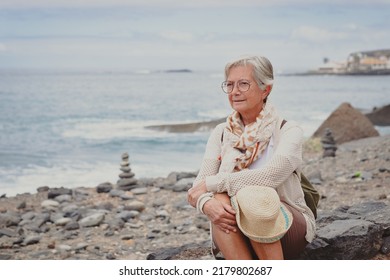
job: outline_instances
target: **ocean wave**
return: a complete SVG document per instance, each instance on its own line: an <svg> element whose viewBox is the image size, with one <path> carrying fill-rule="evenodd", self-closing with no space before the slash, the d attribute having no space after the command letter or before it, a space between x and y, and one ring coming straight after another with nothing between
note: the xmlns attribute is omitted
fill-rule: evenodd
<svg viewBox="0 0 390 280"><path fill-rule="evenodd" d="M115 139L139 138L162 137L167 137L168 135L162 131L159 133L145 129L146 126L156 123L156 121L139 121L117 120L92 120L80 122L81 121L74 122L70 122L63 127L60 133L63 138L78 138L90 140L106 140Z"/></svg>
<svg viewBox="0 0 390 280"><path fill-rule="evenodd" d="M205 132L209 131L215 127L217 125L225 121L226 119L227 118L222 118L220 119L200 122L182 123L169 124L153 125L146 126L147 130L148 129L159 131L163 131L171 133L186 133L201 132Z"/></svg>
<svg viewBox="0 0 390 280"><path fill-rule="evenodd" d="M3 168L0 171L1 182L0 193L5 193L9 196L27 192L34 193L38 187L42 186L59 187L68 187L72 188L81 186L92 187L96 186L101 183L107 181L116 182L119 172L119 164L104 162L97 162L91 163L70 161L72 162L63 161L52 166L29 165L28 167L12 168L13 169Z"/></svg>
<svg viewBox="0 0 390 280"><path fill-rule="evenodd" d="M120 169L120 152L115 159L109 158L106 160L92 160L86 161L82 159L79 160L74 158L53 160L50 165L44 166L35 164L31 164L9 168L4 166L0 170L0 195L5 194L8 196L13 196L24 193L35 193L38 187L44 186L73 188L80 187L94 187L101 183L106 182L116 183L119 178ZM128 150L130 157L130 166L136 178L165 177L173 171L180 171L193 172L199 167L203 154L202 152L195 152L188 148L180 151L172 151L168 149L157 151L152 149L144 150L142 154ZM204 147L197 147L203 151Z"/></svg>
<svg viewBox="0 0 390 280"><path fill-rule="evenodd" d="M124 139L132 138L133 139L166 138L172 138L174 133L198 133L208 132L218 124L226 120L224 118L214 120L197 122L195 121L190 121L178 123L174 122L148 121L109 120L92 120L80 122L81 121L71 121L65 124L61 125L60 131L60 135L65 138L79 138L89 140L101 140Z"/></svg>

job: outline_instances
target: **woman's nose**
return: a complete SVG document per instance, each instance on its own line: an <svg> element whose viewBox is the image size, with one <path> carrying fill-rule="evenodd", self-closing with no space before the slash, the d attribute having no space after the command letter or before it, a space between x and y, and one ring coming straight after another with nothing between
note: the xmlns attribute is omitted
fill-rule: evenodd
<svg viewBox="0 0 390 280"><path fill-rule="evenodd" d="M241 93L238 87L238 84L235 84L230 94L233 95L237 95L241 94Z"/></svg>

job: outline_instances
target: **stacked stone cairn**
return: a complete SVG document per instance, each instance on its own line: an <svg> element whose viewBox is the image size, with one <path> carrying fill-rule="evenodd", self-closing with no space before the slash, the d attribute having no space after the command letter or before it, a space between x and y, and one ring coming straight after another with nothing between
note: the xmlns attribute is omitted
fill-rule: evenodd
<svg viewBox="0 0 390 280"><path fill-rule="evenodd" d="M121 156L122 160L120 169L123 172L119 174L119 179L117 182L118 189L120 189L126 191L139 187L137 184L137 179L134 178L135 174L131 171L129 160L129 156L128 153L123 153Z"/></svg>
<svg viewBox="0 0 390 280"><path fill-rule="evenodd" d="M337 148L336 143L332 134L332 132L330 128L327 128L326 127L324 136L321 139L321 141L323 149L323 157L335 157Z"/></svg>

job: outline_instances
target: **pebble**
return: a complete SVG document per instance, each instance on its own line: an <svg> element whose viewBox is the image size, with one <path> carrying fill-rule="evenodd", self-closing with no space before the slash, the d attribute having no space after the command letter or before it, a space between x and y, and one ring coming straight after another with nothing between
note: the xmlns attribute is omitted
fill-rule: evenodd
<svg viewBox="0 0 390 280"><path fill-rule="evenodd" d="M119 218L123 220L123 221L127 221L132 219L136 217L140 214L139 212L134 210L128 211L127 212L126 210L121 212L116 216Z"/></svg>
<svg viewBox="0 0 390 280"><path fill-rule="evenodd" d="M72 230L76 230L80 228L80 226L78 222L72 222L74 221L67 223L65 226L65 230L71 231Z"/></svg>
<svg viewBox="0 0 390 280"><path fill-rule="evenodd" d="M113 184L112 184L109 182L104 182L106 183L99 184L96 188L97 192L100 193L106 193L110 192L113 188Z"/></svg>
<svg viewBox="0 0 390 280"><path fill-rule="evenodd" d="M54 200L60 203L60 204L64 202L71 202L72 200L72 196L68 194L65 194L57 196L53 199L56 199Z"/></svg>
<svg viewBox="0 0 390 280"><path fill-rule="evenodd" d="M84 243L79 243L75 246L75 250L79 251L80 250L84 250L88 247L88 243L82 242Z"/></svg>
<svg viewBox="0 0 390 280"><path fill-rule="evenodd" d="M124 193L121 193L119 197L123 200L130 200L134 199L134 197L133 193L126 192L122 192Z"/></svg>
<svg viewBox="0 0 390 280"><path fill-rule="evenodd" d="M71 218L61 218L59 219L54 222L56 224L54 225L60 226L64 226L69 223L73 221L72 220Z"/></svg>
<svg viewBox="0 0 390 280"><path fill-rule="evenodd" d="M57 208L60 204L58 201L52 200L45 200L41 203L41 207L48 209L53 209Z"/></svg>
<svg viewBox="0 0 390 280"><path fill-rule="evenodd" d="M123 190L116 189L112 189L109 193L110 196L115 197L119 197L125 193Z"/></svg>
<svg viewBox="0 0 390 280"><path fill-rule="evenodd" d="M140 188L133 189L132 192L134 195L138 195L145 194L148 192L148 188L144 187L140 187Z"/></svg>
<svg viewBox="0 0 390 280"><path fill-rule="evenodd" d="M64 244L62 244L57 247L59 251L71 251L72 249L72 247L68 245Z"/></svg>
<svg viewBox="0 0 390 280"><path fill-rule="evenodd" d="M143 202L139 201L132 201L128 203L124 206L125 211L126 210L135 210L140 212L144 210L145 208L145 204Z"/></svg>
<svg viewBox="0 0 390 280"><path fill-rule="evenodd" d="M86 227L90 227L97 226L103 221L105 215L102 213L97 213L92 215L91 215L84 218L79 221L80 226Z"/></svg>
<svg viewBox="0 0 390 280"><path fill-rule="evenodd" d="M32 236L28 236L24 239L23 243L25 246L34 244L38 243L41 239L41 237L36 235L30 235Z"/></svg>
<svg viewBox="0 0 390 280"><path fill-rule="evenodd" d="M0 231L0 237L2 236L15 237L17 236L17 232L13 230L6 228L1 228Z"/></svg>

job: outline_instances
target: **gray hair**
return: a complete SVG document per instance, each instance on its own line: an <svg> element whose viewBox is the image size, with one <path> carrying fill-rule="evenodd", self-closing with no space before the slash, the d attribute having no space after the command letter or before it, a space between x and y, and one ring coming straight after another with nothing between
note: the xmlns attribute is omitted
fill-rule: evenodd
<svg viewBox="0 0 390 280"><path fill-rule="evenodd" d="M260 88L264 90L268 84L272 87L274 79L273 71L273 67L270 61L266 57L260 56L247 56L234 61L228 63L225 67L225 78L226 80L231 69L238 66L245 66L249 65L253 66L253 71L254 79Z"/></svg>

